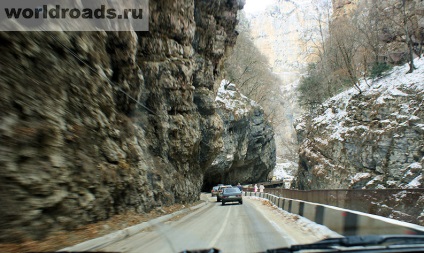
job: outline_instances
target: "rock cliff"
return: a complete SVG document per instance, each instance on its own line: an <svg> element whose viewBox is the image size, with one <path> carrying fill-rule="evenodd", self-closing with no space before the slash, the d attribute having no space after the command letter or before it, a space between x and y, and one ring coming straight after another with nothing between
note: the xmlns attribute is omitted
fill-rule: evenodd
<svg viewBox="0 0 424 253"><path fill-rule="evenodd" d="M105 219L112 215L129 210L145 212L161 205L197 201L205 172L222 148L221 134L224 130L220 116L216 113L214 101L223 59L228 48L234 45L237 35L235 31L237 12L245 4L238 0L187 0L182 1L160 0L150 2L150 32L62 32L0 33L0 168L0 242L31 238L41 238L51 231L74 228L79 225Z"/></svg>
<svg viewBox="0 0 424 253"><path fill-rule="evenodd" d="M223 80L220 85L216 99L217 107L217 111L223 121L224 131L222 136L223 146L221 150L205 174L205 184L209 186L215 185L219 183L229 184L246 183L253 183L267 180L269 172L275 167L276 157L276 150L274 138L274 132L270 124L266 119L263 109L258 104L241 94L236 87L236 85Z"/></svg>
<svg viewBox="0 0 424 253"><path fill-rule="evenodd" d="M309 41L317 32L311 28L317 26L315 14L316 10L315 2L308 0L273 0L265 10L256 12L248 12L245 14L247 18L245 22L249 30L251 38L261 53L267 57L269 65L273 72L281 77L283 85L291 84L300 78L302 68L311 60L309 53L309 48L313 45Z"/></svg>
<svg viewBox="0 0 424 253"><path fill-rule="evenodd" d="M364 91L361 95L353 88L330 99L318 110L314 116L306 115L299 119L296 124L296 128L300 145L299 154L299 169L296 180L296 187L307 190L312 189L393 189L402 188L406 189L423 188L424 148L424 116L423 103L424 87L422 81L424 74L424 61L421 59L416 61L419 67L414 73L405 75L408 66L396 67L390 75L377 80L369 88L365 83L361 83ZM424 199L421 194L411 203L401 199L408 196L398 197L381 211L391 218L399 217L396 212L386 211L396 206L403 211L409 209L411 213L403 217L405 221L416 222L419 218L423 225L424 217L422 210Z"/></svg>
<svg viewBox="0 0 424 253"><path fill-rule="evenodd" d="M424 116L423 103L424 88L421 79L424 74L424 70L420 67L415 73L405 76L405 66L396 68L392 74L375 82L369 87L363 84L365 92L358 94L353 88L327 101L316 113L315 117L305 116L297 121L296 127L299 143L301 143L298 182L300 189L346 189L365 188L369 189L390 188L413 188L422 187L422 174L424 149ZM422 65L423 60L419 60L418 64Z"/></svg>

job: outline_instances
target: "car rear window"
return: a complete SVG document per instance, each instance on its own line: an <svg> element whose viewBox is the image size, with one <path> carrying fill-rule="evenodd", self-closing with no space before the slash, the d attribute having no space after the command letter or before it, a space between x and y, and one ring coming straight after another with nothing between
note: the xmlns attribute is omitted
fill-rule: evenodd
<svg viewBox="0 0 424 253"><path fill-rule="evenodd" d="M237 188L225 188L222 190L226 193L233 193L242 192Z"/></svg>

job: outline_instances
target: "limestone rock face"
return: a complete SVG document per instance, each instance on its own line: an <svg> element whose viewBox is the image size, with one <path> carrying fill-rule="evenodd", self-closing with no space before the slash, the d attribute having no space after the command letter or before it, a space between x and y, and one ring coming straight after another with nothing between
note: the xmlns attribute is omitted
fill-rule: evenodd
<svg viewBox="0 0 424 253"><path fill-rule="evenodd" d="M415 81L423 77L423 70L419 69L414 73L403 78L405 67L395 69L391 75L375 82L361 94L352 89L338 95L329 100L320 108L315 117L305 116L297 121L296 129L298 133L298 141L301 143L298 182L301 189L346 189L365 188L369 189L382 188L416 188L422 186L423 149L424 145L423 124L424 113L422 104L424 92L422 83Z"/></svg>
<svg viewBox="0 0 424 253"><path fill-rule="evenodd" d="M205 170L213 161L222 147L221 134L224 127L215 109L214 101L223 59L228 48L234 45L236 38L237 11L241 9L244 3L236 0L185 0L181 1L159 0L150 2L150 32L64 32L0 33L0 200L0 240L5 242L28 238L41 238L51 231L74 228L79 225L105 219L115 214L130 210L146 212L159 206L198 200Z"/></svg>
<svg viewBox="0 0 424 253"><path fill-rule="evenodd" d="M300 78L301 70L309 62L313 61L308 49L312 44L308 42L310 38L316 36L316 32L313 27L318 27L315 18L315 8L314 3L309 0L274 0L265 10L252 13L247 12L245 15L249 18L245 21L249 30L251 38L261 53L267 57L269 65L273 72L281 77L283 86L287 86Z"/></svg>
<svg viewBox="0 0 424 253"><path fill-rule="evenodd" d="M224 123L224 132L222 136L223 146L220 152L206 172L205 177L205 184L211 186L220 183L228 184L247 183L266 181L269 173L275 167L276 159L276 150L274 138L274 132L269 122L267 121L262 108L256 103L243 95L239 92L235 85L223 79L216 98L217 106L217 111Z"/></svg>
<svg viewBox="0 0 424 253"><path fill-rule="evenodd" d="M424 61L421 59L416 61L419 68L413 74L404 75L408 70L408 66L396 67L392 74L374 82L370 87L362 86L364 91L361 95L353 88L330 99L320 108L314 116L306 115L297 121L296 128L300 145L299 154L299 169L296 179L296 187L306 190L319 189L406 189L423 188L424 148L424 116L423 103L424 87L422 81L424 74ZM422 211L423 200L422 195L410 203L407 196L398 196L386 207L380 210L382 215L393 218L402 212L409 212L402 219L411 222L423 224L424 218ZM397 211L387 210L396 206Z"/></svg>

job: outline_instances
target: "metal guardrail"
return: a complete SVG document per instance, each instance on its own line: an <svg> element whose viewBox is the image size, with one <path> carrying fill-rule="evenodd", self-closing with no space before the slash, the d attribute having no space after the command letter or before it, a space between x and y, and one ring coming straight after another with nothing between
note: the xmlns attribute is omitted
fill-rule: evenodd
<svg viewBox="0 0 424 253"><path fill-rule="evenodd" d="M244 191L244 196L255 196L261 198L268 199L271 203L288 212L302 216L318 224L326 226L331 230L345 236L352 235L391 235L395 234L404 235L424 235L424 227L418 225L379 216L337 207L298 200L275 196L274 194L268 193Z"/></svg>
<svg viewBox="0 0 424 253"><path fill-rule="evenodd" d="M347 189L333 190L314 190L306 191L272 188L268 188L263 191L272 194L281 197L334 206L338 207L382 216L421 225L423 221L419 221L418 218L423 211L423 205L419 203L424 201L424 189L379 189L377 190L365 189L345 190ZM253 191L253 188L248 188L247 191Z"/></svg>

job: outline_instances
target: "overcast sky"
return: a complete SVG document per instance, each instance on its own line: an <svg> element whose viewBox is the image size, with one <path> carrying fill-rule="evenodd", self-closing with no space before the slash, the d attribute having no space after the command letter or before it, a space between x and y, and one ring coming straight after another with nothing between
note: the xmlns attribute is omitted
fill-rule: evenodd
<svg viewBox="0 0 424 253"><path fill-rule="evenodd" d="M274 0L246 0L246 3L244 7L244 11L247 13L251 14L260 12L264 10L268 6L272 3L276 1Z"/></svg>

